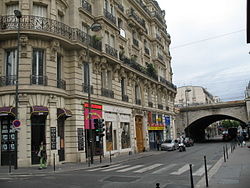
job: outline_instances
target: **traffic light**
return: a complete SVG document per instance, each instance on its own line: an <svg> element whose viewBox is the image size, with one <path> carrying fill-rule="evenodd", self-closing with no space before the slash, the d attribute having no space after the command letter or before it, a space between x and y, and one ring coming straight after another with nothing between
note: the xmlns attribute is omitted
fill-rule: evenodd
<svg viewBox="0 0 250 188"><path fill-rule="evenodd" d="M104 136L104 132L105 130L104 125L105 127L104 123L104 119L99 119L99 124L98 122L99 126L99 136L102 137Z"/></svg>
<svg viewBox="0 0 250 188"><path fill-rule="evenodd" d="M100 119L94 119L94 126L96 130L99 128L99 123L98 125L99 121L98 120Z"/></svg>
<svg viewBox="0 0 250 188"><path fill-rule="evenodd" d="M103 137L104 135L104 130L105 132L104 125L104 119L94 119L94 124L95 130L98 136Z"/></svg>

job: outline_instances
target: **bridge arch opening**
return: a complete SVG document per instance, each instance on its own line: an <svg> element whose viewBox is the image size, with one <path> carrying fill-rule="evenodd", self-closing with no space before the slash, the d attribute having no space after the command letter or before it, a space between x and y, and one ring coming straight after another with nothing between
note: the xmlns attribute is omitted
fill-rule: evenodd
<svg viewBox="0 0 250 188"><path fill-rule="evenodd" d="M240 122L241 127L244 128L245 128L246 124L245 122L237 118L231 116L225 115L208 115L210 116L205 116L195 121L190 123L188 127L185 128L185 134L192 138L195 142L201 142L205 141L205 129L210 125L218 121L225 120L234 120Z"/></svg>

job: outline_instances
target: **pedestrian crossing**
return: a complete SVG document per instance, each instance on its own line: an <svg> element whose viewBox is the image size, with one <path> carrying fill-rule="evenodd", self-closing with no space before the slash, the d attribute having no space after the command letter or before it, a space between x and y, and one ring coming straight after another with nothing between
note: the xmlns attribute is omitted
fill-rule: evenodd
<svg viewBox="0 0 250 188"><path fill-rule="evenodd" d="M163 174L167 174L175 176L181 175L190 171L190 164L177 164L173 163L168 165L159 163L158 163L148 165L144 164L131 165L125 164L117 164L105 167L101 167L92 169L85 170L91 172L97 172L95 171L102 172L108 172L125 173L127 172L139 174L142 173L148 173L158 175ZM205 166L203 165L192 165L193 175L194 176L203 176L205 172ZM208 164L207 166L207 170L209 170L210 169L212 165Z"/></svg>

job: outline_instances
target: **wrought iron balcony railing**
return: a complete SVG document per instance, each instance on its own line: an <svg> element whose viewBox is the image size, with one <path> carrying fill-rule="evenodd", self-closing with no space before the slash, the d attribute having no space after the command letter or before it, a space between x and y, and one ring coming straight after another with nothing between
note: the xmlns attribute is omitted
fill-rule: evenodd
<svg viewBox="0 0 250 188"><path fill-rule="evenodd" d="M134 18L135 21L139 23L139 25L140 25L144 28L146 28L145 24L145 20L141 18L136 14L134 9L132 8L131 7L129 16L133 18Z"/></svg>
<svg viewBox="0 0 250 188"><path fill-rule="evenodd" d="M162 104L158 104L158 109L162 109L163 111L163 105Z"/></svg>
<svg viewBox="0 0 250 188"><path fill-rule="evenodd" d="M101 95L109 98L114 98L114 91L104 88L101 88Z"/></svg>
<svg viewBox="0 0 250 188"><path fill-rule="evenodd" d="M81 4L82 8L90 13L92 13L92 7L90 3L86 0L82 0Z"/></svg>
<svg viewBox="0 0 250 188"><path fill-rule="evenodd" d="M175 85L168 81L164 78L160 76L159 77L159 81L169 87L174 89L175 91L177 88Z"/></svg>
<svg viewBox="0 0 250 188"><path fill-rule="evenodd" d="M153 107L153 102L148 102L148 107Z"/></svg>
<svg viewBox="0 0 250 188"><path fill-rule="evenodd" d="M139 47L139 41L137 39L133 38L133 44L138 47Z"/></svg>
<svg viewBox="0 0 250 188"><path fill-rule="evenodd" d="M124 6L122 4L118 4L118 8L123 12L124 12Z"/></svg>
<svg viewBox="0 0 250 188"><path fill-rule="evenodd" d="M129 99L127 95L122 95L122 101L127 102L129 101Z"/></svg>
<svg viewBox="0 0 250 188"><path fill-rule="evenodd" d="M48 18L30 15L23 15L21 19L20 20L20 29L23 30L30 30L42 32L51 33L57 35L58 35L71 41L78 41L86 45L88 44L92 47L100 51L101 51L101 48L102 44L100 40L96 40L92 37L88 35L81 30L77 28L72 28L65 24ZM18 20L15 16L9 15L7 16L0 16L0 31L18 30Z"/></svg>
<svg viewBox="0 0 250 188"><path fill-rule="evenodd" d="M138 105L141 105L141 99L135 99L135 103Z"/></svg>
<svg viewBox="0 0 250 188"><path fill-rule="evenodd" d="M43 76L31 75L30 78L30 84L33 85L33 84L38 85L42 85L47 86L47 76Z"/></svg>
<svg viewBox="0 0 250 188"><path fill-rule="evenodd" d="M160 41L161 41L161 36L158 34L156 34L156 39Z"/></svg>
<svg viewBox="0 0 250 188"><path fill-rule="evenodd" d="M63 89L66 90L66 81L64 80L59 79L58 81L57 79L57 88Z"/></svg>
<svg viewBox="0 0 250 188"><path fill-rule="evenodd" d="M8 76L4 76L0 77L0 86L5 86L16 85L16 76L14 75L10 75Z"/></svg>
<svg viewBox="0 0 250 188"><path fill-rule="evenodd" d="M88 93L89 89L89 88L88 84L83 83L82 85L83 87L83 92ZM91 92L92 95L93 93L93 85L90 86Z"/></svg>
<svg viewBox="0 0 250 188"><path fill-rule="evenodd" d="M112 56L116 58L118 58L118 51L114 48L107 44L105 46L106 53L107 53Z"/></svg>
<svg viewBox="0 0 250 188"><path fill-rule="evenodd" d="M164 60L162 55L159 53L158 52L158 57L162 62Z"/></svg>
<svg viewBox="0 0 250 188"><path fill-rule="evenodd" d="M150 55L149 49L146 47L144 47L144 50L147 55Z"/></svg>
<svg viewBox="0 0 250 188"><path fill-rule="evenodd" d="M104 16L110 21L114 24L116 25L116 17L109 12L104 8L103 10L104 12Z"/></svg>
<svg viewBox="0 0 250 188"><path fill-rule="evenodd" d="M151 12L147 7L142 1L143 0L135 0L138 2L145 12L147 12L147 14L151 16Z"/></svg>
<svg viewBox="0 0 250 188"><path fill-rule="evenodd" d="M157 18L160 23L164 24L164 21L162 17L157 11L153 11L152 13L151 11L151 15L156 18Z"/></svg>

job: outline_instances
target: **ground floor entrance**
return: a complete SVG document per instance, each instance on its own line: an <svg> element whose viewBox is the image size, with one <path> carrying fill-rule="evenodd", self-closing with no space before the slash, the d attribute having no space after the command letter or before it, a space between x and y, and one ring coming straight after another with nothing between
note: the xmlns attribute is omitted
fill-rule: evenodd
<svg viewBox="0 0 250 188"><path fill-rule="evenodd" d="M141 116L135 116L135 120L136 132L136 138L137 148L138 152L143 152L145 149L144 145L143 132L143 117Z"/></svg>
<svg viewBox="0 0 250 188"><path fill-rule="evenodd" d="M162 142L164 138L163 137L163 131L158 130L154 131L152 130L148 132L149 134L149 142L150 150L156 150L157 148L157 140L161 142L160 143Z"/></svg>
<svg viewBox="0 0 250 188"><path fill-rule="evenodd" d="M16 146L15 141L16 135L16 131L11 128L12 124L12 121L15 119L11 116L4 116L0 117L1 138L1 165L10 165L8 164L14 165L15 163L15 148Z"/></svg>
<svg viewBox="0 0 250 188"><path fill-rule="evenodd" d="M37 155L41 142L46 143L45 128L45 126L46 116L32 116L31 121L31 154L32 164L39 164L39 158Z"/></svg>

